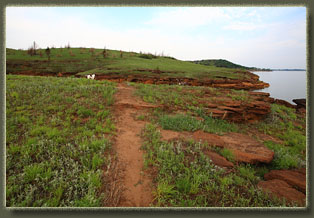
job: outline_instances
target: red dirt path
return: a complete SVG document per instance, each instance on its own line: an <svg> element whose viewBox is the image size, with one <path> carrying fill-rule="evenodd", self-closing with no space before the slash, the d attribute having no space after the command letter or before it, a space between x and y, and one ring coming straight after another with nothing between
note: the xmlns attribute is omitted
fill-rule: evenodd
<svg viewBox="0 0 314 218"><path fill-rule="evenodd" d="M152 201L152 193L151 180L148 175L147 176L143 170L143 152L140 148L142 144L140 134L146 122L144 121L135 120L134 118L146 109L155 106L152 106L136 98L133 94L134 88L123 83L119 83L117 86L118 90L115 96L114 112L117 118L116 125L118 131L116 136L114 149L116 150L118 158L118 166L123 172L123 176L119 179L124 191L122 193L121 199L117 206L122 207L148 207Z"/></svg>

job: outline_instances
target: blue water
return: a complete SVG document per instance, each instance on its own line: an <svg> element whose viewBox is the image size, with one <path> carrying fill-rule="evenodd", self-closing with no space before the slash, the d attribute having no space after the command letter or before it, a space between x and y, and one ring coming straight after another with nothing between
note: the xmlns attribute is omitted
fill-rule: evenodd
<svg viewBox="0 0 314 218"><path fill-rule="evenodd" d="M306 71L272 71L268 72L252 72L259 76L260 80L270 84L270 87L258 91L261 91L270 93L270 97L287 101L294 104L291 100L301 98L306 98L307 88L307 80Z"/></svg>

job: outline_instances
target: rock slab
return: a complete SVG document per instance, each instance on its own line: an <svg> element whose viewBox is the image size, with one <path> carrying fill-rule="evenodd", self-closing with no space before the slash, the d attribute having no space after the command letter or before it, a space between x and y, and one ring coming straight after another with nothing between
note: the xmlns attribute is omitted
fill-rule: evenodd
<svg viewBox="0 0 314 218"><path fill-rule="evenodd" d="M265 163L269 163L273 160L274 156L274 152L266 147L261 143L256 140L250 136L238 133L229 133L225 135L221 136L215 134L207 133L199 130L193 133L193 139L197 141L201 140L208 143L209 145L221 147L226 148L232 151L235 157L235 161L249 163L254 164L260 162Z"/></svg>
<svg viewBox="0 0 314 218"><path fill-rule="evenodd" d="M306 177L305 170L273 170L263 176L267 180L278 179L282 180L286 182L291 186L304 193L306 193Z"/></svg>
<svg viewBox="0 0 314 218"><path fill-rule="evenodd" d="M268 193L272 196L275 196L281 199L284 198L289 203L297 203L298 205L305 206L305 198L306 198L305 194L295 189L285 181L277 179L273 179L266 181L262 181L258 183L258 187L262 189L264 192Z"/></svg>
<svg viewBox="0 0 314 218"><path fill-rule="evenodd" d="M306 206L306 170L307 169L303 168L298 170L273 170L268 173L264 175L264 179L268 181L262 181L258 183L258 187L264 191L270 194L279 198L284 198L290 203L296 203L301 206Z"/></svg>

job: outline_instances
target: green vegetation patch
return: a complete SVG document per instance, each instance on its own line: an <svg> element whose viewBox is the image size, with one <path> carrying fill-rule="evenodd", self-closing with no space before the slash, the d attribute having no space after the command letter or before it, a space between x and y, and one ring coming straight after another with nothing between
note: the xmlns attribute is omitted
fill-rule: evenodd
<svg viewBox="0 0 314 218"><path fill-rule="evenodd" d="M267 141L263 143L267 146L267 147L275 152L274 159L272 160L270 168L275 169L289 169L305 167L305 162L300 152L296 152L294 148L292 147L283 145L275 143L271 141Z"/></svg>
<svg viewBox="0 0 314 218"><path fill-rule="evenodd" d="M284 157L279 159L275 160L275 164L276 168L288 168L293 167L300 166L300 159L301 157L301 162L305 163L306 153L306 128L305 119L296 113L295 109L289 108L285 106L276 104L271 104L271 112L266 120L259 123L255 125L258 129L266 134L274 136L282 140L283 144L282 145L276 144L272 144L268 142L265 144L277 153L277 155ZM281 161L282 163L277 162Z"/></svg>
<svg viewBox="0 0 314 218"><path fill-rule="evenodd" d="M114 83L71 78L37 77L7 75L6 80L7 87L6 94L6 202L8 207L73 207L77 206L94 207L103 206L106 193L102 193L102 184L103 166L110 164L109 152L111 148L110 139L115 130L112 119L110 106L113 102L113 95L115 91Z"/></svg>
<svg viewBox="0 0 314 218"><path fill-rule="evenodd" d="M205 132L220 134L224 133L225 132L238 132L239 130L237 125L233 123L229 123L228 121L205 116L203 116L203 120L199 120L189 115L180 114L170 115L164 114L160 114L159 117L158 122L161 126L162 128L167 130L182 131L191 131L202 130Z"/></svg>
<svg viewBox="0 0 314 218"><path fill-rule="evenodd" d="M202 126L202 122L190 116L187 116L182 114L178 114L176 115L170 116L168 115L164 115L159 118L159 122L163 129L169 130L182 131L195 131L201 128Z"/></svg>

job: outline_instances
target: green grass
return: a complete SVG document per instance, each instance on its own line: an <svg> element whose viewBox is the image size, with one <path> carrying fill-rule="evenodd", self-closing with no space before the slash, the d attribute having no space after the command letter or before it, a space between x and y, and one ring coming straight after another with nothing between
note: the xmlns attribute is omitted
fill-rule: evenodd
<svg viewBox="0 0 314 218"><path fill-rule="evenodd" d="M271 112L266 120L256 124L255 125L260 131L265 133L276 137L282 140L284 144L273 144L270 142L266 142L266 145L270 148L275 151L275 156L278 158L275 158L273 167L278 168L287 168L300 167L305 165L306 153L306 142L305 119L298 117L295 110L296 109L288 108L282 105L272 104L271 107Z"/></svg>
<svg viewBox="0 0 314 218"><path fill-rule="evenodd" d="M224 149L221 149L219 153L229 161L234 162L235 160L235 159L234 155L232 151L226 148L222 148Z"/></svg>
<svg viewBox="0 0 314 218"><path fill-rule="evenodd" d="M164 115L160 116L159 121L160 124L162 128L167 130L182 131L195 131L199 129L201 129L202 125L201 121L198 120L190 116L188 116L181 114L177 114L172 116L166 115Z"/></svg>
<svg viewBox="0 0 314 218"><path fill-rule="evenodd" d="M214 118L205 116L203 116L203 121L197 119L189 115L180 114L170 115L164 114L160 114L158 120L158 122L162 128L167 130L182 131L191 131L202 130L205 132L213 133L218 134L222 134L225 132L238 132L239 130L237 125L224 120Z"/></svg>
<svg viewBox="0 0 314 218"><path fill-rule="evenodd" d="M83 79L43 77L19 76L7 75L6 80L7 87L6 94L6 202L8 207L45 207L102 206L105 193L102 191L102 183L103 167L108 164L110 160L107 153L111 148L110 138L115 129L112 119L110 106L113 102L114 85L109 82L102 82Z"/></svg>
<svg viewBox="0 0 314 218"><path fill-rule="evenodd" d="M115 74L141 76L140 75L163 77L183 77L201 79L205 79L225 77L233 79L242 78L247 78L247 74L234 73L235 69L231 69L211 66L206 66L184 61L180 61L173 58L149 54L145 54L130 52L122 52L122 59L119 51L111 50L107 49L107 56L104 58L102 54L103 49L94 49L92 53L90 48L55 48L51 50L51 57L49 62L44 49L40 49L37 53L42 53L42 56L38 55L32 56L28 55L26 50L21 50L7 49L7 73L31 71L36 74L40 72L58 74L56 73L63 72L78 73L79 75L96 74Z"/></svg>
<svg viewBox="0 0 314 218"><path fill-rule="evenodd" d="M155 184L154 201L152 206L171 207L263 207L286 206L284 202L270 198L261 192L257 187L257 183L260 179L253 168L247 165L243 165L231 172L227 173L222 169L212 164L211 161L202 151L206 145L189 141L183 141L179 140L170 142L161 141L161 136L155 125L149 124L145 127L143 134L144 141L143 148L145 151L145 166L156 169L157 174L154 178Z"/></svg>
<svg viewBox="0 0 314 218"><path fill-rule="evenodd" d="M230 96L232 100L236 101L249 102L250 100L250 96L249 98L248 92L247 92L244 90L230 90L232 91L228 94L227 95L229 98Z"/></svg>
<svg viewBox="0 0 314 218"><path fill-rule="evenodd" d="M294 148L292 147L286 146L279 144L277 144L271 141L267 141L263 143L267 146L267 147L275 152L274 158L271 164L270 168L275 169L291 169L296 168L305 167L305 162L300 153L301 152L296 152Z"/></svg>

